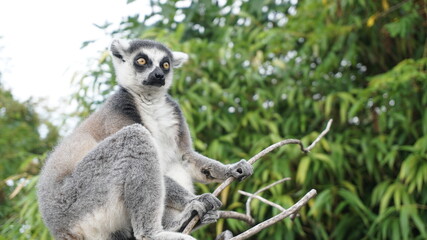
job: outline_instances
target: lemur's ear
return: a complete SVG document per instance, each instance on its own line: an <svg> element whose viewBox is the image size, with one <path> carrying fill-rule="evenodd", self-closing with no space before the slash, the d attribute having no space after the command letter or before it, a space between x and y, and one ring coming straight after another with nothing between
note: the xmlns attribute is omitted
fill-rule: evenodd
<svg viewBox="0 0 427 240"><path fill-rule="evenodd" d="M130 48L129 47L129 42L125 41L127 40L114 39L111 44L110 49L111 52L113 56L125 62L124 57L123 57L125 53L126 49Z"/></svg>
<svg viewBox="0 0 427 240"><path fill-rule="evenodd" d="M181 52L172 52L173 58L173 66L174 68L178 68L182 66L186 61L187 63L188 57L189 59L188 54Z"/></svg>

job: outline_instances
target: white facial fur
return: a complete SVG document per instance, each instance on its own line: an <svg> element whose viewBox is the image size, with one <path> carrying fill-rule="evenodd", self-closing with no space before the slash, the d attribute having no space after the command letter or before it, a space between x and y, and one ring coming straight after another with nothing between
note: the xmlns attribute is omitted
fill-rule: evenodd
<svg viewBox="0 0 427 240"><path fill-rule="evenodd" d="M153 91L159 90L168 90L172 83L172 77L173 71L171 67L169 73L165 75L165 85L161 87L149 86L145 86L141 83L148 78L149 74L157 67L160 67L160 63L163 58L167 56L167 54L155 48L148 49L143 49L135 52L129 56L129 60L124 63L130 74L123 78L119 78L119 82L123 87L134 89L138 89L142 88ZM134 59L139 53L143 53L147 55L152 62L152 66L141 72L136 71L134 64Z"/></svg>
<svg viewBox="0 0 427 240"><path fill-rule="evenodd" d="M145 48L141 47L140 49L134 51L130 54L127 53L127 50L130 46L129 42L122 40L114 40L112 45L122 57L122 59L116 56L113 56L113 61L117 77L119 84L127 89L137 93L145 95L165 92L171 87L173 76L173 68L177 68L179 67L188 60L188 55L181 52L172 52L173 59L170 59L170 63L171 67L169 71L165 76L165 85L160 87L143 85L142 82L148 79L149 74L157 67L160 67L160 64L163 59L168 56L167 52L157 48ZM140 73L134 66L135 57L141 53L146 54L153 64Z"/></svg>

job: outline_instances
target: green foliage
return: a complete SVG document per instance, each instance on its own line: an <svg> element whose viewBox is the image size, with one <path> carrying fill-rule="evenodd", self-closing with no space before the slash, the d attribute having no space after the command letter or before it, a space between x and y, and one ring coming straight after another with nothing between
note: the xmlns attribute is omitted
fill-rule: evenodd
<svg viewBox="0 0 427 240"><path fill-rule="evenodd" d="M225 209L243 211L245 198L235 193L240 189L252 192L282 177L292 177L293 181L267 191L263 196L287 208L311 188L318 189L319 195L300 211L301 217L294 221L288 219L259 233L257 239L426 239L427 205L427 114L424 109L427 104L426 2L417 0L387 0L377 1L355 0L344 1L318 0L283 1L279 0L223 1L202 0L194 1L151 1L154 12L148 17L128 16L116 30L108 24L99 27L117 37L157 39L174 49L190 53L190 62L175 72L175 82L171 93L180 103L191 128L196 150L224 162L234 162L241 158L248 158L267 146L284 138L299 138L309 144L331 117L335 120L330 132L310 154L302 155L297 146L286 146L268 155L255 165L255 172L252 177L225 190L221 195ZM105 50L84 76L76 80L81 88L75 95L81 116L86 116L108 97L116 82L110 58ZM193 234L200 239L211 239L226 228L238 234L249 227L236 220L221 220L215 225L208 226ZM275 215L277 211L254 200L251 206L258 222ZM210 191L215 186L200 186L201 191Z"/></svg>
<svg viewBox="0 0 427 240"><path fill-rule="evenodd" d="M2 228L0 230L0 239L14 239L18 240L35 239L45 240L52 239L48 230L44 225L39 212L37 201L36 192L35 190L38 176L29 176L24 180L25 186L20 191L18 196L12 199L11 213L1 223Z"/></svg>
<svg viewBox="0 0 427 240"><path fill-rule="evenodd" d="M0 135L0 227L0 239L45 239L50 236L47 231L43 226L36 202L35 187L37 177L33 177L39 172L41 159L45 159L46 153L52 149L58 138L58 129L38 114L35 110L37 104L30 100L23 102L18 101L14 99L10 91L5 89L0 83L0 124L1 128ZM41 232L44 238L39 237ZM39 133L43 131L43 136Z"/></svg>
<svg viewBox="0 0 427 240"><path fill-rule="evenodd" d="M25 168L35 157L44 153L52 148L55 143L58 133L56 129L47 121L40 119L39 115L35 112L35 108L36 104L29 100L25 102L20 102L14 99L10 91L3 88L0 81L0 125L2 129L0 132L0 179L3 179L17 172L17 168L20 171L31 170ZM46 136L42 139L39 132L40 127L45 128Z"/></svg>
<svg viewBox="0 0 427 240"><path fill-rule="evenodd" d="M303 156L297 147L288 146L271 153L255 166L254 176L242 183L233 185L221 195L227 209L242 211L244 198L234 193L241 188L252 191L288 175L295 181L273 189L263 196L286 207L291 205L311 188L318 189L319 195L300 211L301 217L293 222L286 220L258 234L257 239L425 239L427 216L427 167L426 163L427 135L427 115L424 110L427 102L427 71L426 28L426 4L422 1L367 1L363 0L341 1L219 1L203 0L186 2L176 1L151 1L154 12L149 17L132 16L123 21L119 29L114 29L111 33L130 38L153 38L173 48L190 54L190 62L175 73L175 81L171 94L179 100L191 128L197 151L227 163L250 157L265 147L284 138L302 138L307 144L313 140L329 118L335 119L331 132L310 154ZM87 100L87 96L96 95L107 97L109 93L95 90L110 89L115 80L110 60L105 52L98 66L81 79L82 91L77 94L84 113L92 111L97 104ZM194 234L201 239L211 239L225 228L237 233L249 227L235 220L223 220ZM252 205L257 220L261 221L276 214L276 210L254 201Z"/></svg>

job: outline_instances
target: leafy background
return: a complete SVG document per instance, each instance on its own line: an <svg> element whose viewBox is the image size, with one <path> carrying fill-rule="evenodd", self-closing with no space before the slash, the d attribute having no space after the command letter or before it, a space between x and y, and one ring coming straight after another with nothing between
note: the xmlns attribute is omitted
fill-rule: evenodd
<svg viewBox="0 0 427 240"><path fill-rule="evenodd" d="M99 27L107 34L117 38L146 38L158 40L173 49L189 53L190 61L182 68L176 71L171 95L179 101L191 129L196 149L206 155L224 162L234 162L242 158L247 159L269 145L285 138L299 138L308 143L312 141L330 118L334 119L332 130L309 155L301 154L296 146L287 146L272 153L256 164L254 176L222 192L221 198L228 210L243 211L245 198L236 194L238 188L253 192L257 189L283 177L292 177L293 181L274 188L262 195L287 208L312 188L317 189L319 195L302 209L299 218L293 221L287 219L259 233L254 239L427 239L427 112L423 110L427 107L427 6L424 0L385 0L377 1L355 0L291 0L264 0L239 1L223 0L171 1L151 0L152 14L148 16L128 16L115 30L108 24ZM2 128L0 135L1 186L0 239L51 239L38 214L34 187L40 167L38 159L43 160L58 138L57 129L39 117L33 110L34 102L22 103L15 101L9 92L2 87L0 94L0 121ZM90 60L86 74L73 80L79 89L71 99L79 103L75 114L83 118L94 111L113 90L116 83L108 50L104 49L97 60ZM249 227L243 223L233 220L221 220L216 224L204 228L193 234L199 239L211 239L226 228L238 234ZM278 214L277 210L253 201L252 206L257 222ZM49 137L39 137L37 130L41 123L49 127ZM200 192L212 191L215 186L198 185ZM82 47L93 43L87 40Z"/></svg>

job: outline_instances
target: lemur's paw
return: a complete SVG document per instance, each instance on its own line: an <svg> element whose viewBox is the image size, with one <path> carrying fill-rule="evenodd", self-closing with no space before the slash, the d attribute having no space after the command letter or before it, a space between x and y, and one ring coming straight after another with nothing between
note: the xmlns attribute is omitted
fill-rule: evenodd
<svg viewBox="0 0 427 240"><path fill-rule="evenodd" d="M220 208L222 206L222 202L216 197L212 194L210 193L207 193L197 196L196 200L203 203L205 205L206 209L206 211L216 210Z"/></svg>
<svg viewBox="0 0 427 240"><path fill-rule="evenodd" d="M206 212L201 218L200 220L202 224L208 224L217 222L220 217L219 212L216 210L213 210Z"/></svg>
<svg viewBox="0 0 427 240"><path fill-rule="evenodd" d="M222 204L220 200L216 198L213 194L207 193L204 194L200 195L193 199L184 211L188 211L191 215L192 216L198 215L202 220L207 213L208 215L207 217L206 215L206 221L214 221L213 219L217 213L213 213L220 208ZM211 213L208 214L210 211Z"/></svg>
<svg viewBox="0 0 427 240"><path fill-rule="evenodd" d="M241 161L231 165L231 168L229 174L238 180L241 181L249 176L253 174L253 166L250 164L245 160L241 160Z"/></svg>
<svg viewBox="0 0 427 240"><path fill-rule="evenodd" d="M228 240L232 238L233 236L232 232L228 230L227 230L223 232L219 235L217 237L215 240Z"/></svg>

